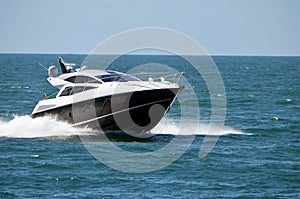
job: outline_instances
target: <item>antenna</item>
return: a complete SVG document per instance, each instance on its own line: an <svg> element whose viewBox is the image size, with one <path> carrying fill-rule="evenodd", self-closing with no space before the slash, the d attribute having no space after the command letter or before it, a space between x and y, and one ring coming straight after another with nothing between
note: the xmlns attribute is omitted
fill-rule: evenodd
<svg viewBox="0 0 300 199"><path fill-rule="evenodd" d="M45 66L40 63L37 63L44 68L44 69L48 71L48 70Z"/></svg>

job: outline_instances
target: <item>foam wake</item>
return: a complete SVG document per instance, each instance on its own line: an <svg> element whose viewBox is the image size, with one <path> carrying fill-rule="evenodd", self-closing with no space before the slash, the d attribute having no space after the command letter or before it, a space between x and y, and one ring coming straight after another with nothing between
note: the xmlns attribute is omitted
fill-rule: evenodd
<svg viewBox="0 0 300 199"><path fill-rule="evenodd" d="M7 122L0 119L0 137L19 138L30 138L53 137L65 137L77 135L94 135L100 132L86 128L73 127L69 124L61 121L57 121L55 118L47 117L39 117L34 119L28 116L15 116L15 118ZM225 127L220 131L209 131L209 124L205 124L191 121L185 122L180 123L171 119L163 119L155 128L151 130L151 134L178 135L208 135L217 136L235 134L246 135L250 135L241 131L233 129L229 127Z"/></svg>
<svg viewBox="0 0 300 199"><path fill-rule="evenodd" d="M190 121L182 122L180 125L180 122L173 121L172 119L163 119L155 128L151 130L151 133L156 134L160 134L181 135L208 135L215 136L230 135L234 134L239 135L251 135L251 134L243 132L239 130L236 130L230 127L224 126L222 130L221 131L213 130L216 128L205 123L199 123L195 121Z"/></svg>
<svg viewBox="0 0 300 199"><path fill-rule="evenodd" d="M41 117L33 119L29 116L15 116L13 120L6 122L0 119L0 137L21 138L29 138L52 137L68 136L77 135L85 135L92 132L92 130L85 128L77 128L73 127L69 124L64 122L58 121L54 118L48 117Z"/></svg>

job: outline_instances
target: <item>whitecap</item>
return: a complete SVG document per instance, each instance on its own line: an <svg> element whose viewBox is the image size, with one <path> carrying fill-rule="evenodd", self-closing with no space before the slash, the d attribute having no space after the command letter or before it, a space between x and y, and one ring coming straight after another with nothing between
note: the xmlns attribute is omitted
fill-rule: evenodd
<svg viewBox="0 0 300 199"><path fill-rule="evenodd" d="M279 119L280 118L273 116L275 117L269 118L274 121L278 121Z"/></svg>

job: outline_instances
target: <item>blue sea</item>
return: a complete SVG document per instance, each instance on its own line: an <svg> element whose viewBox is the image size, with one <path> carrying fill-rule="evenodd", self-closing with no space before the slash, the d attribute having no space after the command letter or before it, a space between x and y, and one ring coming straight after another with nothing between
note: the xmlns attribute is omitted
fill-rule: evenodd
<svg viewBox="0 0 300 199"><path fill-rule="evenodd" d="M171 67L178 71L185 72L184 77L190 82L196 93L200 109L200 121L187 121L182 124L179 139L177 135L180 104L177 100L163 121L165 127L151 138L144 141L116 138L109 142L120 148L140 154L151 152L165 147L176 137L183 142L191 136L194 136L191 144L179 158L162 168L147 172L126 172L107 166L92 154L81 140L81 136L92 133L89 129L72 127L68 124L49 117L33 119L28 116L32 111L38 101L44 98L45 93L49 96L58 91L47 82L48 74L44 67L54 65L58 66L57 59L60 55L66 62L73 62L80 66L87 55L23 54L0 54L0 198L300 198L300 57L226 56L213 56L212 58L219 70L225 86L227 105L225 123L217 142L211 152L205 158L199 158L199 150L207 134L211 113L210 94L204 80L194 77L195 72L185 60L177 56L132 55L122 56L110 65L111 69L126 72L131 67L152 63L157 63ZM188 92L181 92L181 99L190 99ZM106 141L94 140L98 146L106 145ZM106 65L107 57L103 56L99 62ZM135 162L128 160L134 171ZM197 107L191 107L191 112ZM116 154L111 153L112 158Z"/></svg>

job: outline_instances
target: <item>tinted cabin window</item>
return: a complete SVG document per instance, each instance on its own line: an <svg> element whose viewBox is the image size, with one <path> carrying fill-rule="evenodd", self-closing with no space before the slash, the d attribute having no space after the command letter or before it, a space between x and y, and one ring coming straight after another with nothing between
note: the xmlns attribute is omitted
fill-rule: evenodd
<svg viewBox="0 0 300 199"><path fill-rule="evenodd" d="M72 91L72 87L66 87L62 93L61 92L60 96L66 96L70 95L71 91Z"/></svg>
<svg viewBox="0 0 300 199"><path fill-rule="evenodd" d="M84 91L84 87L81 86L77 87L79 86L75 87L74 87L71 94L74 94Z"/></svg>
<svg viewBox="0 0 300 199"><path fill-rule="evenodd" d="M101 83L95 79L91 77L85 76L72 76L74 77L70 77L65 80L73 83Z"/></svg>
<svg viewBox="0 0 300 199"><path fill-rule="evenodd" d="M120 78L120 76L116 75L103 75L98 77L104 82L111 82L118 81Z"/></svg>
<svg viewBox="0 0 300 199"><path fill-rule="evenodd" d="M99 81L91 77L88 77L88 83L101 83Z"/></svg>
<svg viewBox="0 0 300 199"><path fill-rule="evenodd" d="M112 82L117 81L121 82L134 81L139 81L139 79L137 79L137 78L127 74L122 75L116 74L112 74L114 75L106 75L98 76L96 77L100 79L104 82Z"/></svg>
<svg viewBox="0 0 300 199"><path fill-rule="evenodd" d="M71 95L85 91L92 89L94 89L94 87L90 87L80 86L75 86L72 91L71 94Z"/></svg>
<svg viewBox="0 0 300 199"><path fill-rule="evenodd" d="M95 89L95 87L90 87L80 86L76 86L74 87L66 87L62 93L61 92L60 96L67 96L71 95L85 91L92 89Z"/></svg>
<svg viewBox="0 0 300 199"><path fill-rule="evenodd" d="M84 91L90 90L91 89L95 89L95 87L84 87Z"/></svg>

